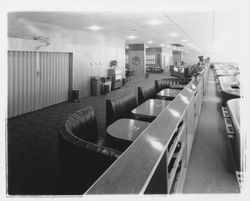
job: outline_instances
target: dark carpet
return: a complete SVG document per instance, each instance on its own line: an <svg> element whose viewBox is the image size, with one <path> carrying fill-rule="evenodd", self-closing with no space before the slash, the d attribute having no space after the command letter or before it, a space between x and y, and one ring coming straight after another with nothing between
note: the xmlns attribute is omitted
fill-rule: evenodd
<svg viewBox="0 0 250 201"><path fill-rule="evenodd" d="M183 191L185 193L238 193L240 192L235 173L235 166L229 140L227 134L222 112L221 107L221 101L216 90L214 75L213 71L210 70L207 89L204 99L199 121L195 136L191 154Z"/></svg>
<svg viewBox="0 0 250 201"><path fill-rule="evenodd" d="M78 103L67 102L33 112L9 119L8 120L7 131L7 150L8 164L6 164L8 172L7 179L8 185L8 194L13 195L58 195L63 194L61 185L58 181L57 154L57 140L58 126L62 119L72 113L89 105L93 106L96 114L100 137L105 137L106 133L106 105L105 101L107 97L111 97L129 90L134 90L137 95L137 87L142 86L149 82L153 83L155 79L159 79L165 77L169 77L169 73L164 73L162 74L150 74L147 79L139 80L133 79L120 89L112 91L106 95L95 96L84 98Z"/></svg>

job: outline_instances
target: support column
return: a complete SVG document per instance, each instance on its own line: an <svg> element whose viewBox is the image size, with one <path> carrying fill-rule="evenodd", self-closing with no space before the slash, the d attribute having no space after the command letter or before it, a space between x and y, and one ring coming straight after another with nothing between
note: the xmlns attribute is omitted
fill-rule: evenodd
<svg viewBox="0 0 250 201"><path fill-rule="evenodd" d="M140 79L141 79L145 78L146 70L145 66L146 64L146 60L145 45L143 44L129 44L128 55L128 57L129 67L131 71L134 71L134 74L135 78Z"/></svg>

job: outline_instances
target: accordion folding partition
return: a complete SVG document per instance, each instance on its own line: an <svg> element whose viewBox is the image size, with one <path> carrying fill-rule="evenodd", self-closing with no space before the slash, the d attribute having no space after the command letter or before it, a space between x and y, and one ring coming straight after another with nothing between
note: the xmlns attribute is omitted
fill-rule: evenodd
<svg viewBox="0 0 250 201"><path fill-rule="evenodd" d="M62 102L67 101L69 96L70 82L70 53L58 52L45 52L23 51L8 51L8 118L50 106Z"/></svg>

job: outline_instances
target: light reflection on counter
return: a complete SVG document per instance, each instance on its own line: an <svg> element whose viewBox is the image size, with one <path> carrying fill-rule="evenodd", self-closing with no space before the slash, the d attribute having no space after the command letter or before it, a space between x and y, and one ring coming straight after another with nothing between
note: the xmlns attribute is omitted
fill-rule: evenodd
<svg viewBox="0 0 250 201"><path fill-rule="evenodd" d="M158 138L154 138L150 136L147 136L146 139L153 148L161 152L164 151L164 147L162 143L158 140L156 139Z"/></svg>
<svg viewBox="0 0 250 201"><path fill-rule="evenodd" d="M191 84L191 87L194 89L197 87L193 84Z"/></svg>
<svg viewBox="0 0 250 201"><path fill-rule="evenodd" d="M179 95L183 101L184 102L187 104L189 103L189 101L187 97L181 94L179 94Z"/></svg>
<svg viewBox="0 0 250 201"><path fill-rule="evenodd" d="M180 117L181 116L179 112L173 109L169 109L170 113L174 116L176 117Z"/></svg>

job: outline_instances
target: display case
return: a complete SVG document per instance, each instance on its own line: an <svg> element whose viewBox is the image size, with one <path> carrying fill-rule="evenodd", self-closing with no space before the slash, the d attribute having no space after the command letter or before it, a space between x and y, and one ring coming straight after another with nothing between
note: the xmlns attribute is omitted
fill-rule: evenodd
<svg viewBox="0 0 250 201"><path fill-rule="evenodd" d="M122 85L122 73L120 69L112 68L114 69L108 69L108 75L111 79L111 89L113 90L121 87Z"/></svg>

